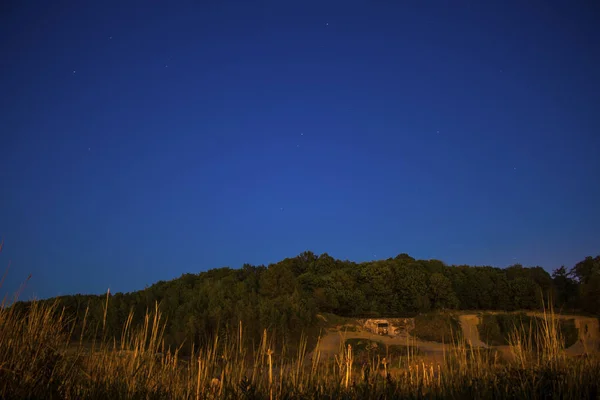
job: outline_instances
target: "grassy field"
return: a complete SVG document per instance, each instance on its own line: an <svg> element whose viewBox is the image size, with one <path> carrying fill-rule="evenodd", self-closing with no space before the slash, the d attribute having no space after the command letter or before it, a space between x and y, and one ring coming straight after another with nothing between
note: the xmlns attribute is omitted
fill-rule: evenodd
<svg viewBox="0 0 600 400"><path fill-rule="evenodd" d="M18 314L14 308L1 307L0 312L0 397L15 399L35 398L54 399L208 399L215 398L276 399L305 399L478 398L514 398L525 399L542 398L597 399L599 395L600 362L595 356L567 357L564 352L563 330L551 310L539 321L536 329L525 329L523 325L517 325L504 336L512 354L509 361L501 359L496 352L472 349L460 338L448 345L441 363L428 362L416 352L408 360L409 348L390 349L368 340L343 342L338 354L332 358L321 357L318 347L314 350L301 345L297 351L289 355L266 330L260 343L255 349L245 346L242 324L228 339L216 338L211 346L193 350L191 358L182 358L176 349L166 349L162 342L164 322L158 309L148 310L142 326L132 326L130 317L119 338L107 338L100 342L85 344L65 330L70 318L54 306L44 306L34 302L28 314ZM454 329L453 322L426 316L434 329ZM85 329L103 329L90 326Z"/></svg>

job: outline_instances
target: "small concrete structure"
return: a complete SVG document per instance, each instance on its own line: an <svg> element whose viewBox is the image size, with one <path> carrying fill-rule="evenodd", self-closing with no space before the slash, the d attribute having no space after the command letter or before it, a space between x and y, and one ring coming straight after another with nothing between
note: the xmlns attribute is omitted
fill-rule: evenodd
<svg viewBox="0 0 600 400"><path fill-rule="evenodd" d="M396 336L409 334L409 333L414 327L414 318L395 318L393 319L367 319L359 321L363 325L364 329L372 333L380 335Z"/></svg>
<svg viewBox="0 0 600 400"><path fill-rule="evenodd" d="M390 324L388 320L382 319L367 319L364 324L365 329L373 333L380 335L387 335L390 330Z"/></svg>

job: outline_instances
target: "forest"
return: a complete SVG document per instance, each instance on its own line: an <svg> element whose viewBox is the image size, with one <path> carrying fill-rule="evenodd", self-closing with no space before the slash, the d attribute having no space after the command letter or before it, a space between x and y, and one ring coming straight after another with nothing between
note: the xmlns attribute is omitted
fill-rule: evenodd
<svg viewBox="0 0 600 400"><path fill-rule="evenodd" d="M217 334L222 335L242 322L247 336L258 341L265 328L290 342L296 342L301 335L318 333L317 314L328 313L348 317L384 316L391 317L406 317L437 310L528 310L539 309L550 301L557 311L600 315L600 256L586 258L570 268L560 267L550 274L540 266L528 268L518 265L503 268L461 265L449 266L438 260L417 260L404 253L390 259L359 263L335 259L325 253L320 255L307 251L299 255L268 266L244 265L238 269L223 267L196 274L188 273L170 281L160 281L140 291L99 295L70 295L41 301L59 303L57 309L72 317L69 329L73 335L102 335L118 338L132 310L134 317L133 324L142 322L147 310L157 306L166 318L164 337L166 345L203 345ZM17 302L13 307L26 311L31 302Z"/></svg>

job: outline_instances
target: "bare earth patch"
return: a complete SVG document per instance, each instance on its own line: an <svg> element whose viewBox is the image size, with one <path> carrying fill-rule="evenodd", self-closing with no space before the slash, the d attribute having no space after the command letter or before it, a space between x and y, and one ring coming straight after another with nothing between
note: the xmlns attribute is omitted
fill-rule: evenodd
<svg viewBox="0 0 600 400"><path fill-rule="evenodd" d="M472 347L481 347L485 348L490 347L480 339L478 328L479 323L480 323L478 315L467 315L460 315L459 319L463 334L463 336L468 344L469 343Z"/></svg>

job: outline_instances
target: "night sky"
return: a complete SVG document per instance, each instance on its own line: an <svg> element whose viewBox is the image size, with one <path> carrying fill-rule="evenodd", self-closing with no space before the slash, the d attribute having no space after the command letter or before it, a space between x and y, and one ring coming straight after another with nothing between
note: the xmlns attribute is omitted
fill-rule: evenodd
<svg viewBox="0 0 600 400"><path fill-rule="evenodd" d="M270 1L6 1L0 7L0 237L4 238L0 269L12 263L2 292L12 292L32 273L24 297L139 290L155 282L218 267L269 264L308 250L358 262L392 257L405 252L417 258L437 258L449 264L506 266L517 263L553 269L600 253L600 8L597 1Z"/></svg>

